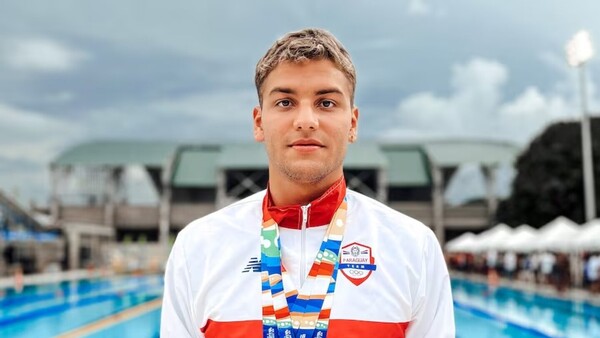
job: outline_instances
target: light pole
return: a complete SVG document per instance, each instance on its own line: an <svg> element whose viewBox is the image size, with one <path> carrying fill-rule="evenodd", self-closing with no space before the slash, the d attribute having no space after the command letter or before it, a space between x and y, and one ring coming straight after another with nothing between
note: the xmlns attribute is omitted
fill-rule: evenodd
<svg viewBox="0 0 600 338"><path fill-rule="evenodd" d="M586 221L590 221L596 218L596 210L593 167L590 122L588 113L586 84L585 77L585 64L593 55L593 49L590 36L587 31L583 30L575 34L566 46L567 60L570 66L579 68L579 73L581 96L582 122L581 121L582 150L584 182Z"/></svg>

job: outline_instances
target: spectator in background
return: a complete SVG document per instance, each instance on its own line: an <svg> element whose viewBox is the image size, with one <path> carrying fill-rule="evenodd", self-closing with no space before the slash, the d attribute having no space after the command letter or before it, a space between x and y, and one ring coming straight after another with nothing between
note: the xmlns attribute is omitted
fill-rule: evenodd
<svg viewBox="0 0 600 338"><path fill-rule="evenodd" d="M563 254L564 253L559 253L556 257L556 261L554 265L552 275L553 273L553 282L559 292L565 291L570 283L570 266L567 255Z"/></svg>
<svg viewBox="0 0 600 338"><path fill-rule="evenodd" d="M533 282L541 282L540 261L540 254L538 253L531 253L528 258L529 263L528 264L528 268L531 273L532 278Z"/></svg>
<svg viewBox="0 0 600 338"><path fill-rule="evenodd" d="M503 264L504 262L504 269L507 279L508 277L511 281L514 277L517 265L517 257L515 253L511 251L509 251L504 254Z"/></svg>
<svg viewBox="0 0 600 338"><path fill-rule="evenodd" d="M590 284L590 292L596 293L600 291L600 254L591 255L590 256L586 263L586 273L588 280Z"/></svg>
<svg viewBox="0 0 600 338"><path fill-rule="evenodd" d="M497 251L493 250L488 250L486 256L486 263L488 270L491 269L496 269L497 267L498 255Z"/></svg>
<svg viewBox="0 0 600 338"><path fill-rule="evenodd" d="M554 268L554 266L556 259L554 254L550 252L546 252L540 256L540 264L541 282L543 283L547 283L551 282L550 277Z"/></svg>

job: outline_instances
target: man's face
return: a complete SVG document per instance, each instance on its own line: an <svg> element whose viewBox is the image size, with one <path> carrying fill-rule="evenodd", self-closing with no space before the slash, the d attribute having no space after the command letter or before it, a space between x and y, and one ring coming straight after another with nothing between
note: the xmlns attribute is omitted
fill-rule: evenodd
<svg viewBox="0 0 600 338"><path fill-rule="evenodd" d="M351 105L351 86L344 74L329 60L309 61L301 63L284 62L277 66L266 78L261 89L262 107L254 108L254 136L257 141L264 142L270 161L269 167L271 179L280 178L300 183L315 183L325 180L335 180L343 174L342 165L348 142L355 141L358 116L358 109Z"/></svg>

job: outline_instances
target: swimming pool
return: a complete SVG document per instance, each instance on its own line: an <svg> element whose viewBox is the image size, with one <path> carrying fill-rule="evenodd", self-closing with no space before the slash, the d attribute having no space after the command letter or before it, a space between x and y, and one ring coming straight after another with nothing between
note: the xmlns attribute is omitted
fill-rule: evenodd
<svg viewBox="0 0 600 338"><path fill-rule="evenodd" d="M8 289L0 301L0 337L53 337L130 308L155 301L162 295L163 281L161 276L148 276L134 277L130 276L78 281L27 287L19 295ZM513 337L522 338L559 337L580 338L600 337L600 307L584 302L560 300L502 287L490 292L486 285L462 279L453 279L452 284L455 307L457 334L458 338L500 338ZM83 336L91 338L116 337L159 338L160 308L154 308L131 318L117 322Z"/></svg>
<svg viewBox="0 0 600 338"><path fill-rule="evenodd" d="M557 299L503 287L499 287L495 290L488 290L487 285L461 279L454 279L452 283L457 331L457 337L462 338L486 337L493 338L516 337L524 338L543 337L556 337L583 338L600 337L600 308L588 302L581 302Z"/></svg>
<svg viewBox="0 0 600 338"><path fill-rule="evenodd" d="M163 281L162 276L126 276L74 281L25 287L21 293L17 293L12 289L3 290L4 296L0 298L0 337L52 337L69 331L132 307L158 298L162 296Z"/></svg>

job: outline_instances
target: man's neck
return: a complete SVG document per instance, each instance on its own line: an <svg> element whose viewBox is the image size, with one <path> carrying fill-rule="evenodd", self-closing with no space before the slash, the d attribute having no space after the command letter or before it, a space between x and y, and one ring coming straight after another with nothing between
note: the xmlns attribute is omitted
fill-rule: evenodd
<svg viewBox="0 0 600 338"><path fill-rule="evenodd" d="M341 178L342 174L330 175L321 181L314 183L305 183L279 179L275 177L269 179L269 190L273 204L276 206L299 205L305 205L318 198L326 191L337 181Z"/></svg>

